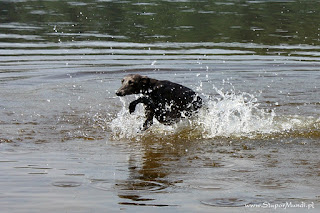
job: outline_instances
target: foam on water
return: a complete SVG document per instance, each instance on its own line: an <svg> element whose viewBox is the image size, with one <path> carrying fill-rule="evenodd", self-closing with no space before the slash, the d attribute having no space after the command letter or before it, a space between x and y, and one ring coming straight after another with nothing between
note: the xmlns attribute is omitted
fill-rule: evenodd
<svg viewBox="0 0 320 213"><path fill-rule="evenodd" d="M274 110L260 108L257 99L254 95L242 92L236 92L233 90L225 92L214 87L213 88L218 95L218 97L212 97L204 95L205 102L205 106L201 109L197 115L190 119L185 119L175 124L168 126L161 124L154 119L154 125L145 132L139 131L145 119L143 107L138 107L135 113L129 115L128 107L125 98L120 98L123 105L122 108L115 118L109 123L112 134L112 139L116 140L125 139L139 139L148 136L156 137L160 138L164 136L173 136L176 138L201 139L207 139L219 137L231 138L239 138L243 137L250 138L261 137L266 137L278 135L289 135L298 132L310 133L310 128L318 132L320 120L312 117L288 116L277 116Z"/></svg>

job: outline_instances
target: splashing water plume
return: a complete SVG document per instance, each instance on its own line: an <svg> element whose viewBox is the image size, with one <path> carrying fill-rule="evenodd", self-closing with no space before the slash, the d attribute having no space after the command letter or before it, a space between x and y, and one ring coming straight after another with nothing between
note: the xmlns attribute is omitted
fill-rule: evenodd
<svg viewBox="0 0 320 213"><path fill-rule="evenodd" d="M221 96L217 98L209 98L206 109L201 111L197 119L197 120L204 132L203 136L204 138L225 137L253 137L258 134L269 134L277 130L273 129L275 115L274 111L268 112L266 110L257 108L259 105L256 98L252 95L247 93L241 93L237 94L233 91L224 93L220 90L214 88L216 92Z"/></svg>
<svg viewBox="0 0 320 213"><path fill-rule="evenodd" d="M140 134L140 128L143 124L144 116L143 110L141 110L141 107L137 107L135 113L131 114L130 114L124 98L120 97L120 100L122 104L122 109L118 112L117 117L110 122L110 127L112 131L112 138L116 140L122 139L124 138L128 138L128 139L136 137Z"/></svg>
<svg viewBox="0 0 320 213"><path fill-rule="evenodd" d="M319 119L313 117L287 116L279 116L272 110L259 108L259 104L256 97L251 94L243 92L237 92L233 89L226 91L217 88L213 85L213 90L218 95L214 96L204 95L205 104L197 114L193 118L181 120L175 124L168 126L161 124L154 119L154 124L151 128L144 132L140 130L145 119L143 106L141 104L134 113L130 115L125 98L119 98L122 103L122 108L115 118L109 124L111 131L111 138L114 140L126 139L137 140L144 138L160 139L164 137L174 139L186 139L190 140L197 139L209 139L218 137L227 138L246 138L287 136L299 135L305 137L317 137L319 130ZM198 91L202 91L202 82L199 88ZM305 132L310 128L314 130Z"/></svg>
<svg viewBox="0 0 320 213"><path fill-rule="evenodd" d="M149 130L141 133L140 128L145 120L143 107L138 107L136 112L132 114L129 114L127 105L123 98L120 98L123 106L115 119L110 122L110 127L112 131L112 138L116 140L121 139L137 139L145 134L168 135L175 135L180 137L184 137L186 136L181 134L187 134L187 138L200 138L229 137L254 137L254 135L264 133L265 134L271 133L276 130L273 127L275 114L274 112L268 113L264 110L258 108L258 104L256 98L252 95L246 93L224 92L215 88L213 89L219 94L219 98L206 97L206 105L200 110L198 114L191 119L186 119L170 126L166 126L161 124L155 120L155 125Z"/></svg>

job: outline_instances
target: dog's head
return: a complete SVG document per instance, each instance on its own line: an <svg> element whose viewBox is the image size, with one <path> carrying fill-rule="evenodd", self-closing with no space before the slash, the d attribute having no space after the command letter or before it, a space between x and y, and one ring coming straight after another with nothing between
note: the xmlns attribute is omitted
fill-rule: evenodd
<svg viewBox="0 0 320 213"><path fill-rule="evenodd" d="M122 82L122 86L117 90L116 95L119 96L124 96L134 94L138 94L147 91L150 80L151 79L146 76L142 76L137 74L131 74L124 77L121 82Z"/></svg>

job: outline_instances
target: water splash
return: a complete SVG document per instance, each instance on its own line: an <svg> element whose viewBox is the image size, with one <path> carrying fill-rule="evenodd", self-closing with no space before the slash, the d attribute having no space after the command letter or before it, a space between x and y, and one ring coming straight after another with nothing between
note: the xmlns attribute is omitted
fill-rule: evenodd
<svg viewBox="0 0 320 213"><path fill-rule="evenodd" d="M144 121L144 111L141 107L137 106L136 109L135 113L131 114L129 112L128 107L124 99L120 97L120 100L122 104L122 108L118 113L115 119L113 119L110 123L110 128L112 132L112 138L116 140L127 138L128 139L137 137L142 134L141 133L140 128L142 125Z"/></svg>
<svg viewBox="0 0 320 213"><path fill-rule="evenodd" d="M295 135L306 136L319 133L319 127L320 119L316 119L312 117L288 116L277 116L274 110L260 108L257 99L254 95L242 92L235 92L234 89L227 91L213 87L214 91L218 94L216 97L208 96L204 97L206 103L196 116L190 119L185 119L175 124L168 126L161 124L154 119L154 125L144 133L140 129L145 119L144 114L144 110L142 106L138 107L135 113L129 115L127 104L123 98L120 99L122 103L122 108L115 118L109 123L111 131L111 136L113 140L128 139L138 140L142 138L157 138L170 137L176 139L207 139L219 137L228 138L239 138L274 137L278 135L293 136ZM314 132L310 132L310 129L314 129Z"/></svg>
<svg viewBox="0 0 320 213"><path fill-rule="evenodd" d="M219 95L217 98L209 98L206 109L200 111L197 122L203 130L203 138L213 138L218 136L225 137L253 137L258 134L268 134L277 131L273 128L274 124L275 112L259 108L259 104L253 95L246 93L241 93L237 94L234 91L222 93L224 91L214 88Z"/></svg>

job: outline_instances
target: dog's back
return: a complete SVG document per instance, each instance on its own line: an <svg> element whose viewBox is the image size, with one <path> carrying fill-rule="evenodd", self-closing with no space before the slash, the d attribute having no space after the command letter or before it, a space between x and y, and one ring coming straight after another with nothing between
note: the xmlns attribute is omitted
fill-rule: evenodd
<svg viewBox="0 0 320 213"><path fill-rule="evenodd" d="M163 123L171 123L175 121L180 118L192 116L191 115L195 112L202 106L203 102L199 95L189 88L179 84L168 81L158 81L155 89L150 93L150 97L155 105L155 115L158 120Z"/></svg>

